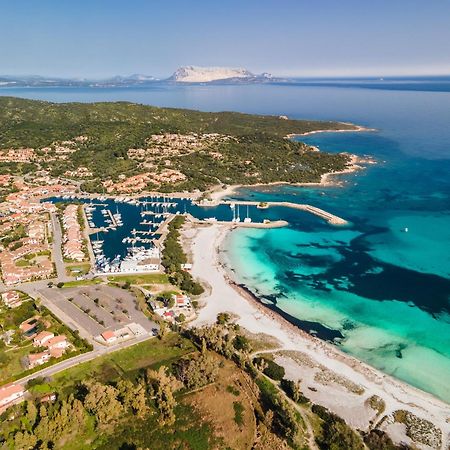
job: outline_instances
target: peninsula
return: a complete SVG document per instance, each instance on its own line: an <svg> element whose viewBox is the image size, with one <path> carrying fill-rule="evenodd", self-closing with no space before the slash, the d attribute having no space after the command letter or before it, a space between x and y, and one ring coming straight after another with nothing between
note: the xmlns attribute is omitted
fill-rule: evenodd
<svg viewBox="0 0 450 450"><path fill-rule="evenodd" d="M286 137L322 130L360 130L357 126L348 123L294 120L285 117L253 115L232 112L208 113L189 110L162 108L126 103L60 104L6 97L0 97L0 174L13 176L22 175L31 181L36 177L63 178L77 184L81 191L115 194L133 194L145 191L178 192L205 191L216 185L287 183L319 183L325 174L345 171L353 165L350 155L320 152L305 144Z"/></svg>

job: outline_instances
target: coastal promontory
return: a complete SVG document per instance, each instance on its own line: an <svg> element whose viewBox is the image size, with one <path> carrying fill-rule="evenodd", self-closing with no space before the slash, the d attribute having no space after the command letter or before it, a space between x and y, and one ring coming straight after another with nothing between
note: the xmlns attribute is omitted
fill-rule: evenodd
<svg viewBox="0 0 450 450"><path fill-rule="evenodd" d="M352 164L348 154L322 152L287 137L323 130L358 130L356 126L344 123L302 120L295 120L282 116L253 115L234 112L204 112L182 109L162 108L124 102L106 103L53 103L8 97L2 97L0 101L0 173L12 175L38 174L54 178L60 177L79 182L82 190L88 192L129 193L157 190L164 192L206 190L217 184L262 184L278 182L295 183L311 183L320 182L324 174L344 171Z"/></svg>

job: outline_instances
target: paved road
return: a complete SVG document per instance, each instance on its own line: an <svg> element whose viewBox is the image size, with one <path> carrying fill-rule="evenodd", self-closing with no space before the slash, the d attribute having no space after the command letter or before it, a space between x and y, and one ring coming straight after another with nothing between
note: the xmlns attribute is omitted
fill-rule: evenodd
<svg viewBox="0 0 450 450"><path fill-rule="evenodd" d="M53 258L55 263L58 281L64 282L72 279L66 275L66 271L61 248L62 242L62 233L61 226L56 213L51 213L51 217L53 232Z"/></svg>

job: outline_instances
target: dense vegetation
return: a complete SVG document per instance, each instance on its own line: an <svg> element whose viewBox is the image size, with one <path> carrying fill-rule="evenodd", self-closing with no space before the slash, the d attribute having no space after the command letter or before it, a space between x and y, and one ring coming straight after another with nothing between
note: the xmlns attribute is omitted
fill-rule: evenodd
<svg viewBox="0 0 450 450"><path fill-rule="evenodd" d="M82 135L89 139L77 144L77 150L65 159L39 163L39 167L50 169L55 176L82 166L92 171L93 175L84 181L83 188L89 191L102 191L101 182L107 180L116 181L120 175L131 176L143 171L135 160L129 158L127 153L130 148L145 148L147 140L152 134L173 133L218 133L234 139L218 142L205 149L182 155L172 155L161 159L155 158L153 171L158 172L167 165L180 171L188 178L177 183L167 183L159 186L162 191L205 189L219 182L229 184L250 184L280 181L291 182L317 182L323 173L343 169L349 158L345 155L312 151L308 146L284 138L290 134L299 134L320 129L352 128L351 125L333 122L287 120L274 116L251 115L231 112L211 113L179 109L160 108L123 102L83 104L79 103L60 104L6 97L1 97L0 102L0 149L31 147L37 151L53 143L72 139ZM17 164L1 163L0 172L25 173L36 168L34 164Z"/></svg>
<svg viewBox="0 0 450 450"><path fill-rule="evenodd" d="M194 280L191 274L185 270L182 269L182 265L188 261L179 240L180 236L179 230L185 222L184 216L178 215L172 219L168 226L169 231L164 242L164 248L162 252L162 264L166 272L169 276L169 281L187 293L195 295L200 295L204 290L200 283Z"/></svg>

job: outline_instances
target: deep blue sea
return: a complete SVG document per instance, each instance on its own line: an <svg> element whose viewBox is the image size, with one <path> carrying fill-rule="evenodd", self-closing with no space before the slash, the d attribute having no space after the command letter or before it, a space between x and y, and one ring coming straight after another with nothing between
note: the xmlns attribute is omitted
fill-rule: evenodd
<svg viewBox="0 0 450 450"><path fill-rule="evenodd" d="M229 110L268 114L283 114L296 118L349 121L374 128L375 132L314 134L301 139L328 151L345 151L375 157L377 164L355 174L342 176L343 186L326 188L278 187L259 189L242 189L234 198L309 202L352 221L349 227L333 227L310 215L294 211L282 213L291 223L286 229L234 231L229 237L224 257L233 270L238 281L244 283L274 308L300 320L297 324L327 339L333 339L342 349L382 370L450 402L449 382L450 378L450 96L448 79L429 79L420 81L398 80L373 83L327 82L290 85L155 86L146 88L95 89L91 88L44 88L0 89L0 94L59 101L98 101L125 100L162 106L184 107L208 111Z"/></svg>

